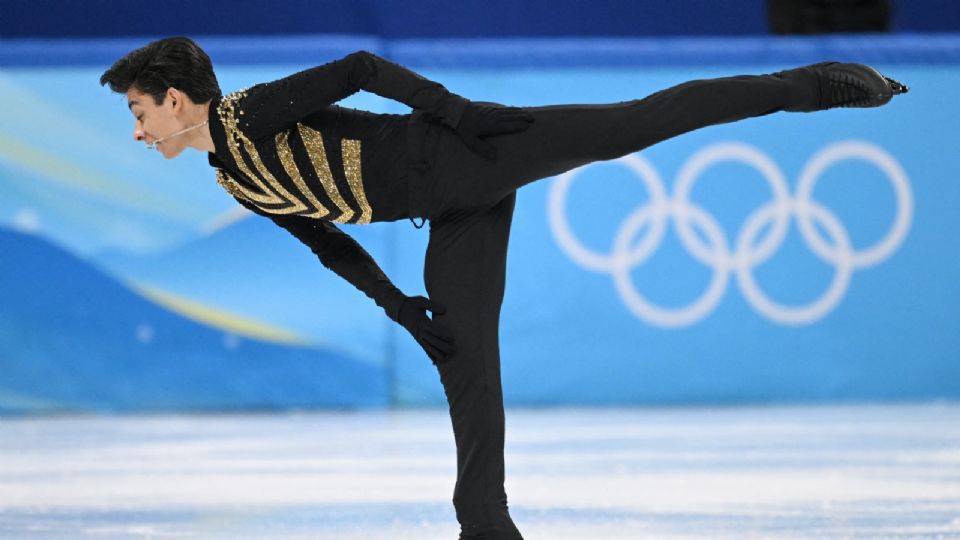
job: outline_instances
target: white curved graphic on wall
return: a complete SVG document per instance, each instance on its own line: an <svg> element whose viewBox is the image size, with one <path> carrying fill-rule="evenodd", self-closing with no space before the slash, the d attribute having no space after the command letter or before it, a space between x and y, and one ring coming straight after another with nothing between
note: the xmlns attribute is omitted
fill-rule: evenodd
<svg viewBox="0 0 960 540"><path fill-rule="evenodd" d="M689 158L678 173L672 197L652 163L636 153L614 160L634 173L649 192L649 200L631 212L618 227L610 253L599 253L584 246L573 233L567 211L567 193L578 175L591 165L572 170L558 177L551 186L548 203L548 221L559 246L577 264L590 271L610 274L623 302L638 318L660 327L685 327L705 319L722 299L732 274L736 279L744 296L755 311L772 321L786 325L810 324L823 318L837 306L849 286L854 271L883 262L901 245L909 229L913 212L913 198L906 172L887 151L865 141L840 141L823 148L810 158L800 174L795 192L791 194L784 174L769 156L753 146L737 142L716 143L702 149ZM896 215L885 235L873 245L858 250L853 248L846 227L832 211L812 198L813 190L822 173L838 163L850 160L865 161L880 170L891 184L896 197ZM690 200L690 194L701 173L717 163L736 161L756 169L769 185L773 198L750 213L732 243L710 212ZM662 307L652 302L637 289L630 272L645 263L662 243L669 220L673 221L683 246L695 260L713 270L707 289L694 301L681 307ZM754 278L752 270L772 257L785 240L791 221L795 220L804 241L817 257L833 267L833 276L826 290L816 299L804 305L784 305L766 295ZM705 242L694 230L702 231Z"/></svg>

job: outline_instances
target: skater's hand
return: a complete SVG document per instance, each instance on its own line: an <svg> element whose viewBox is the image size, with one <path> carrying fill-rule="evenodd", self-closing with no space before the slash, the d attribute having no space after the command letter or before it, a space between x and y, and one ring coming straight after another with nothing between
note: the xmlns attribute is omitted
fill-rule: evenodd
<svg viewBox="0 0 960 540"><path fill-rule="evenodd" d="M468 147L491 161L496 161L496 147L487 141L483 140L483 137L520 132L526 130L535 118L527 111L521 108L505 106L488 102L469 102L464 110L456 129L461 138Z"/></svg>
<svg viewBox="0 0 960 540"><path fill-rule="evenodd" d="M399 313L398 322L409 332L428 355L434 364L445 362L455 351L452 332L447 328L439 323L434 321L426 315L427 309L435 314L444 314L445 308L423 296L416 297L408 297L402 302Z"/></svg>

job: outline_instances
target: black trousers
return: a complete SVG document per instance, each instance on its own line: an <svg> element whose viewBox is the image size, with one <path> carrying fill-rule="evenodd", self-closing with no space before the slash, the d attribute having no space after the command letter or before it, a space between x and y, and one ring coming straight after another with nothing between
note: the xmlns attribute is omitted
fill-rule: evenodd
<svg viewBox="0 0 960 540"><path fill-rule="evenodd" d="M436 318L453 330L457 348L452 358L438 367L448 403L456 442L458 471L453 500L461 527L461 539L519 540L521 536L509 515L504 485L504 444L505 422L501 384L498 332L501 306L504 295L507 250L517 189L537 179L553 176L594 161L614 159L697 128L771 113L802 100L817 100L816 80L765 75L691 81L637 100L597 105L559 105L528 108L536 120L525 132L488 138L499 149L497 162L491 162L469 150L452 130L444 130L437 144L429 197L430 238L425 261L425 286L430 297L446 307L446 313Z"/></svg>

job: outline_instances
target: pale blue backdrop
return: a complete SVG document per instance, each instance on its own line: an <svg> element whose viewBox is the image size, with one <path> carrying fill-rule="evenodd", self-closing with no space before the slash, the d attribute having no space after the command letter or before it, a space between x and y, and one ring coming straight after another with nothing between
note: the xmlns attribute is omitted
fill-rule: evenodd
<svg viewBox="0 0 960 540"><path fill-rule="evenodd" d="M693 175L689 199L700 224L685 243L679 234L676 205L652 204L649 189L625 162L593 164L569 180L565 204L550 212L550 199L561 194L557 179L545 179L520 191L513 228L501 336L505 397L512 405L692 403L960 398L960 250L957 245L960 156L953 131L960 122L960 108L943 89L960 85L960 69L946 52L941 62L895 58L878 66L913 87L911 93L878 110L840 110L814 114L779 114L698 131L651 148L632 158L657 176L651 183L673 198L682 174L713 150L720 158ZM321 266L307 249L266 219L244 215L216 182L203 154L191 151L172 162L132 141L132 121L123 99L96 84L105 65L42 66L16 65L0 69L0 95L6 105L0 112L0 411L123 410L418 406L444 403L435 369L401 327L393 325L370 300ZM523 105L613 102L636 98L688 79L773 71L793 65L794 55L743 55L743 41L729 40L737 62L652 62L656 50L619 48L615 62L554 61L572 56L568 45L539 65L501 51L502 68L487 56L475 63L457 62L455 43L418 66L411 46L395 56L467 98ZM773 199L763 172L728 156L744 155L781 177L787 201L796 201L801 176L825 151L837 155L814 179L810 209L820 255L786 210L782 242L770 242L771 225L760 223L751 249L740 248L740 262L757 284L751 295L733 272L713 289L713 302L696 314L682 311L700 299L723 264L719 244L733 254L750 215ZM343 227L364 245L405 292L422 295L422 259L428 232L402 223ZM235 59L216 68L225 92L287 75L311 62L245 65ZM404 112L405 106L362 92L343 104L375 111ZM573 239L594 256L574 253L551 217L566 222ZM618 234L622 239L619 271L610 262ZM829 258L844 238L850 243L846 256ZM880 244L885 248L871 259L856 255ZM801 310L830 292L831 299L809 312ZM859 43L861 55L885 48L881 39L875 47ZM717 43L691 40L688 47L715 48ZM766 241L765 257L749 256ZM630 257L638 247L647 247L646 257ZM660 241L646 235L663 225ZM639 221L659 211L664 220ZM926 40L924 54L937 44Z"/></svg>

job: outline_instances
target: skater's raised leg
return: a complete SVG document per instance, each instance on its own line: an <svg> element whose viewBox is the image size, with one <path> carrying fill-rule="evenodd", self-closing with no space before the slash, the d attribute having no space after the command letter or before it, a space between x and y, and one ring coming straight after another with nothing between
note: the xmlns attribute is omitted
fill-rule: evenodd
<svg viewBox="0 0 960 540"><path fill-rule="evenodd" d="M526 131L487 138L497 148L497 161L491 161L469 151L451 152L438 165L438 176L457 174L462 176L460 202L492 204L523 185L538 179L553 176L594 161L614 159L692 130L782 111L803 112L839 107L871 107L885 104L895 95L906 91L906 87L885 77L869 66L827 62L766 75L749 75L689 81L640 99L609 104L559 105L526 108L535 118Z"/></svg>

